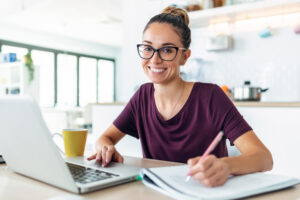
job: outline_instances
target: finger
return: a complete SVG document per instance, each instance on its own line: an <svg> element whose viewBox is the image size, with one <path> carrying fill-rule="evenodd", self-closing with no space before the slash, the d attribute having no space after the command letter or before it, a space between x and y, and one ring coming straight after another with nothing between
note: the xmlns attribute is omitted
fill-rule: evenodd
<svg viewBox="0 0 300 200"><path fill-rule="evenodd" d="M221 179L222 177L223 179L222 175L221 175L217 173L213 175L207 179L204 179L202 183L207 186L211 187L215 187L217 184L217 180Z"/></svg>
<svg viewBox="0 0 300 200"><path fill-rule="evenodd" d="M215 188L215 186L219 186L224 185L228 178L229 177L224 176L220 178L216 181L216 182L214 186Z"/></svg>
<svg viewBox="0 0 300 200"><path fill-rule="evenodd" d="M194 165L199 161L201 157L200 156L193 158L189 159L187 163L189 166L190 167Z"/></svg>
<svg viewBox="0 0 300 200"><path fill-rule="evenodd" d="M213 167L211 167L204 171L201 171L194 173L192 177L197 180L199 181L203 181L207 179L209 179L215 175L217 172L218 174L218 172L215 167L211 166Z"/></svg>
<svg viewBox="0 0 300 200"><path fill-rule="evenodd" d="M102 158L102 167L106 166L106 158L107 146L104 146L102 149L102 154L101 152Z"/></svg>
<svg viewBox="0 0 300 200"><path fill-rule="evenodd" d="M114 158L115 161L119 163L123 163L124 162L124 158L120 155L118 151L115 151Z"/></svg>
<svg viewBox="0 0 300 200"><path fill-rule="evenodd" d="M100 162L102 157L101 153L102 155L102 150L100 149L101 150L97 152L96 157L96 162Z"/></svg>
<svg viewBox="0 0 300 200"><path fill-rule="evenodd" d="M206 157L203 161L202 159L201 161L194 165L189 169L189 173L192 175L193 175L198 172L203 172L207 170L213 165L213 161L209 160L206 160Z"/></svg>
<svg viewBox="0 0 300 200"><path fill-rule="evenodd" d="M96 153L92 155L87 158L87 160L91 160L96 159L96 155L98 155Z"/></svg>
<svg viewBox="0 0 300 200"><path fill-rule="evenodd" d="M115 151L115 150L113 146L109 146L107 150L106 155L105 163L108 164L111 160L112 156Z"/></svg>
<svg viewBox="0 0 300 200"><path fill-rule="evenodd" d="M206 157L201 157L199 162L190 168L190 171L193 172L193 170L199 171L198 170L204 171L211 167L212 164L218 160L215 155L210 155Z"/></svg>

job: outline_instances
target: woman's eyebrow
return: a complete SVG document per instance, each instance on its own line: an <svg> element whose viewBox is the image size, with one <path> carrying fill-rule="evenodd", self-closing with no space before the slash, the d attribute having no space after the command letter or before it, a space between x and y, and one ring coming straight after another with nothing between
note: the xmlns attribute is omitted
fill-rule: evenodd
<svg viewBox="0 0 300 200"><path fill-rule="evenodd" d="M146 40L142 41L145 43L152 44L152 42Z"/></svg>
<svg viewBox="0 0 300 200"><path fill-rule="evenodd" d="M168 43L163 43L162 46L177 46L173 43L167 42ZM152 44L152 42L147 40L144 40L143 43Z"/></svg>
<svg viewBox="0 0 300 200"><path fill-rule="evenodd" d="M175 44L171 43L164 43L161 45L166 46L171 46L169 45L173 46L177 46Z"/></svg>

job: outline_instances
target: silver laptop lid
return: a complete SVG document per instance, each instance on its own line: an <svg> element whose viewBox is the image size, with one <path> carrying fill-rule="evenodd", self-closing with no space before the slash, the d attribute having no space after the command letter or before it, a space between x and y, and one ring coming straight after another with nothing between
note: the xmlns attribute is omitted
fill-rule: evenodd
<svg viewBox="0 0 300 200"><path fill-rule="evenodd" d="M64 189L74 192L78 192L77 187L62 157L56 149L55 145L52 140L50 133L41 115L40 109L35 101L28 97L0 97L0 139L1 153L5 159L8 166L10 168L16 172Z"/></svg>

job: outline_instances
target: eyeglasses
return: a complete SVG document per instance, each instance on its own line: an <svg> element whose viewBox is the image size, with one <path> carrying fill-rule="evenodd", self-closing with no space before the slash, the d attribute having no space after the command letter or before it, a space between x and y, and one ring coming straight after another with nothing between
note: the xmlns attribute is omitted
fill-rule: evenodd
<svg viewBox="0 0 300 200"><path fill-rule="evenodd" d="M158 48L160 49L155 49L149 45L139 44L137 44L137 48L139 56L143 59L151 59L155 53L156 52L157 52L160 59L164 61L171 61L175 59L179 49L182 50L186 50L186 48L182 48L173 46L169 46Z"/></svg>

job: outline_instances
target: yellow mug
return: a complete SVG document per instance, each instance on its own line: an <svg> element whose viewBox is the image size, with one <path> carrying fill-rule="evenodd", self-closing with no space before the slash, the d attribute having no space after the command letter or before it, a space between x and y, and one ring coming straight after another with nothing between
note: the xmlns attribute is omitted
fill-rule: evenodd
<svg viewBox="0 0 300 200"><path fill-rule="evenodd" d="M60 150L66 157L83 156L84 154L85 147L87 138L88 130L86 129L63 129L62 132L62 134L59 133L55 133L51 136L53 137L56 135L58 135L63 138L64 144L65 152L63 152Z"/></svg>

